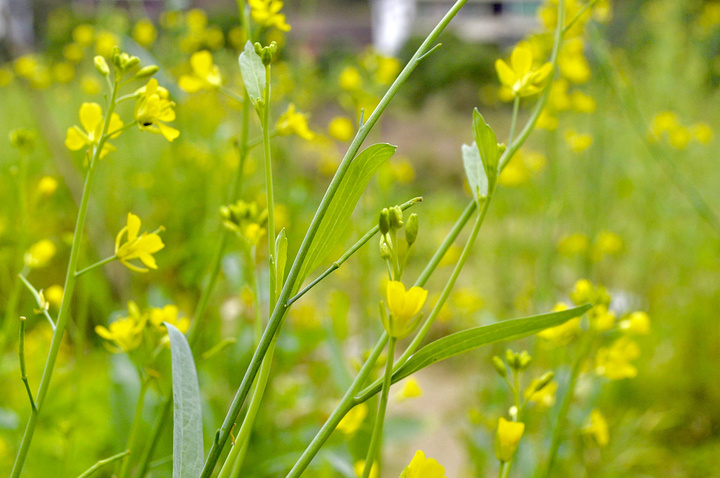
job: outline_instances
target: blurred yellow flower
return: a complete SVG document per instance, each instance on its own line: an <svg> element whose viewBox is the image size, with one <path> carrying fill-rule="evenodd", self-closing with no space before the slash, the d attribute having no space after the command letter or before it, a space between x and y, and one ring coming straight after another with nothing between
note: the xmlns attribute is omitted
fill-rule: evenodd
<svg viewBox="0 0 720 478"><path fill-rule="evenodd" d="M212 50L217 50L223 47L225 43L225 40L223 32L221 28L217 26L213 25L208 28L205 32L205 45Z"/></svg>
<svg viewBox="0 0 720 478"><path fill-rule="evenodd" d="M575 130L570 129L565 132L565 140L570 149L574 152L579 154L585 151L591 147L593 143L593 137L589 134L581 134L576 132Z"/></svg>
<svg viewBox="0 0 720 478"><path fill-rule="evenodd" d="M133 301L128 304L129 316L120 318L109 324L108 328L99 325L95 327L95 332L102 338L113 343L114 347L105 343L106 348L114 353L128 353L136 349L142 342L143 331L147 320L147 314L141 314L137 306Z"/></svg>
<svg viewBox="0 0 720 478"><path fill-rule="evenodd" d="M583 254L588 250L590 243L590 239L586 234L580 233L574 233L562 237L558 243L557 248L560 253L567 256L579 255Z"/></svg>
<svg viewBox="0 0 720 478"><path fill-rule="evenodd" d="M650 333L651 327L650 319L647 313L641 311L632 312L632 313L620 322L620 329L626 332L637 335L646 335Z"/></svg>
<svg viewBox="0 0 720 478"><path fill-rule="evenodd" d="M614 311L608 310L607 306L601 304L594 307L588 312L590 326L600 332L606 331L610 329L615 325L616 315Z"/></svg>
<svg viewBox="0 0 720 478"><path fill-rule="evenodd" d="M352 121L346 117L334 117L328 125L328 132L330 136L340 141L349 141L353 138L355 131Z"/></svg>
<svg viewBox="0 0 720 478"><path fill-rule="evenodd" d="M668 111L663 111L655 115L651 121L650 130L651 137L659 140L663 133L668 132L676 128L680 125L677 115L675 113Z"/></svg>
<svg viewBox="0 0 720 478"><path fill-rule="evenodd" d="M116 236L115 253L120 262L130 269L137 272L148 272L147 268L139 267L129 262L134 259L139 259L147 267L153 269L157 269L156 261L152 255L163 248L164 244L157 232L150 233L144 232L138 236L141 224L139 217L131 213L128 213L127 220L127 225L122 228ZM122 238L127 233L126 241L121 245Z"/></svg>
<svg viewBox="0 0 720 478"><path fill-rule="evenodd" d="M713 138L713 130L708 124L704 123L697 123L693 125L690 128L693 138L702 144L707 144L711 142Z"/></svg>
<svg viewBox="0 0 720 478"><path fill-rule="evenodd" d="M193 54L190 59L190 64L192 71L192 75L182 75L179 80L179 84L180 88L189 93L193 93L203 89L207 90L216 89L222 84L222 78L218 66L213 63L212 55L207 49Z"/></svg>
<svg viewBox="0 0 720 478"><path fill-rule="evenodd" d="M536 124L537 128L546 130L553 131L557 129L559 123L557 117L553 114L549 112L546 107L541 113Z"/></svg>
<svg viewBox="0 0 720 478"><path fill-rule="evenodd" d="M500 417L497 428L495 440L495 453L498 460L502 462L510 462L516 453L525 429L525 424L521 422L509 421L502 417Z"/></svg>
<svg viewBox="0 0 720 478"><path fill-rule="evenodd" d="M532 383L525 391L524 396L530 402L536 403L545 408L550 408L556 403L556 395L558 384L556 381L552 381L538 391L535 391ZM536 382L537 378L532 381Z"/></svg>
<svg viewBox="0 0 720 478"><path fill-rule="evenodd" d="M594 408L586 420L582 430L583 433L591 437L599 447L605 447L609 442L609 429L606 420L600 411Z"/></svg>
<svg viewBox="0 0 720 478"><path fill-rule="evenodd" d="M44 176L39 180L37 187L37 192L41 195L45 196L49 196L53 194L57 190L58 186L58 181L54 178L50 176Z"/></svg>
<svg viewBox="0 0 720 478"><path fill-rule="evenodd" d="M537 334L540 337L560 346L568 344L578 336L582 331L580 324L580 318L574 318L558 326L549 328L542 331ZM552 312L566 310L570 307L566 304L561 302L557 304L553 307Z"/></svg>
<svg viewBox="0 0 720 478"><path fill-rule="evenodd" d="M400 478L446 478L444 467L435 460L431 458L426 458L424 452L420 450L417 450L410 463L403 471L400 476Z"/></svg>
<svg viewBox="0 0 720 478"><path fill-rule="evenodd" d="M88 24L80 24L73 29L72 34L73 41L78 44L84 46L91 46L93 43L95 35L95 31L93 26Z"/></svg>
<svg viewBox="0 0 720 478"><path fill-rule="evenodd" d="M207 25L208 21L206 13L202 9L194 8L187 12L186 23L188 27L191 31L196 33L204 30Z"/></svg>
<svg viewBox="0 0 720 478"><path fill-rule="evenodd" d="M283 2L279 0L248 0L248 4L250 5L252 19L259 25L265 27L276 27L277 29L285 32L290 31L291 27L286 21L285 15L280 13L283 6Z"/></svg>
<svg viewBox="0 0 720 478"><path fill-rule="evenodd" d="M59 308L61 304L64 291L63 287L61 285L55 284L46 289L44 294L47 301L52 305Z"/></svg>
<svg viewBox="0 0 720 478"><path fill-rule="evenodd" d="M99 94L101 90L101 84L95 76L85 75L80 79L80 85L83 93L89 96L93 96Z"/></svg>
<svg viewBox="0 0 720 478"><path fill-rule="evenodd" d="M574 110L579 113L586 113L590 114L595 112L597 105L595 100L591 95L587 95L580 91L573 91L570 96L570 99L572 103Z"/></svg>
<svg viewBox="0 0 720 478"><path fill-rule="evenodd" d="M50 239L43 239L30 246L24 255L24 262L27 267L35 269L45 267L55 255L57 251L55 244Z"/></svg>
<svg viewBox="0 0 720 478"><path fill-rule="evenodd" d="M75 75L75 68L71 63L67 62L60 62L53 65L51 72L54 80L59 83L65 84L70 83L74 79Z"/></svg>
<svg viewBox="0 0 720 478"><path fill-rule="evenodd" d="M158 82L154 78L149 81L145 87L138 90L138 96L134 111L134 117L138 125L141 130L157 134L161 134L165 139L171 142L179 136L179 131L171 127L164 124L164 122L174 121L176 117L174 109L175 103L168 99L169 95L166 89L158 87Z"/></svg>
<svg viewBox="0 0 720 478"><path fill-rule="evenodd" d="M382 85L388 85L393 82L401 70L402 66L399 60L395 58L378 55L377 58L377 68L375 74L375 80Z"/></svg>
<svg viewBox="0 0 720 478"><path fill-rule="evenodd" d="M140 45L144 47L148 47L154 43L157 37L157 31L152 21L147 18L141 18L134 26L132 34L134 40Z"/></svg>
<svg viewBox="0 0 720 478"><path fill-rule="evenodd" d="M365 467L365 460L359 460L355 462L353 467L357 477L360 478L363 474ZM369 478L379 478L379 473L377 463L373 463L371 470L369 474Z"/></svg>
<svg viewBox="0 0 720 478"><path fill-rule="evenodd" d="M618 380L628 378L634 378L637 374L637 368L629 362L639 357L640 353L640 349L636 342L627 337L622 337L617 340L609 347L603 347L599 349L596 356L595 371L598 375L604 376L610 380Z"/></svg>
<svg viewBox="0 0 720 478"><path fill-rule="evenodd" d="M588 62L584 55L584 44L581 38L575 38L566 42L558 58L558 68L562 76L571 82L577 84L585 83L590 79L591 73L590 67Z"/></svg>
<svg viewBox="0 0 720 478"><path fill-rule="evenodd" d="M386 296L388 308L391 316L383 318L383 324L387 332L391 337L398 338L403 338L410 334L416 326L419 319L418 315L424 304L428 295L428 290L415 286L407 290L402 282L398 281L389 281L386 290Z"/></svg>
<svg viewBox="0 0 720 478"><path fill-rule="evenodd" d="M581 305L586 303L590 303L594 305L601 304L608 305L611 299L605 287L601 286L595 286L593 283L586 279L580 279L575 284L573 290L570 294L571 300L577 305Z"/></svg>
<svg viewBox="0 0 720 478"><path fill-rule="evenodd" d="M394 398L399 402L401 402L408 399L421 397L424 393L418 382L414 377L410 377L403 383L402 387L399 392Z"/></svg>
<svg viewBox="0 0 720 478"><path fill-rule="evenodd" d="M80 108L79 113L80 122L84 129L84 131L77 126L73 126L67 130L65 145L70 151L77 151L85 147L92 147L97 146L101 138L104 120L103 116L102 107L96 103L83 103ZM118 114L113 113L111 117L108 129L111 138L115 138L120 135L119 130L122 128L123 124ZM115 147L106 141L101 152L99 157L102 158L111 152L116 151Z"/></svg>
<svg viewBox="0 0 720 478"><path fill-rule="evenodd" d="M358 430L368 413L368 406L364 403L360 403L351 409L338 424L336 428L342 433L348 435L352 435Z"/></svg>
<svg viewBox="0 0 720 478"><path fill-rule="evenodd" d="M295 134L304 139L310 141L314 139L316 135L308 128L308 115L302 113L296 112L295 105L290 103L287 109L279 118L276 124L276 129L279 135L288 135Z"/></svg>
<svg viewBox="0 0 720 478"><path fill-rule="evenodd" d="M63 55L66 60L74 63L78 63L82 60L84 56L84 52L82 46L76 43L69 43L63 47Z"/></svg>
<svg viewBox="0 0 720 478"><path fill-rule="evenodd" d="M150 314L150 323L159 331L165 333L166 329L162 322L166 322L176 327L180 332L185 333L189 330L190 324L190 319L186 317L179 317L179 310L177 306L173 305L165 305L164 307L151 309Z"/></svg>
<svg viewBox="0 0 720 478"><path fill-rule="evenodd" d="M7 86L14 80L14 76L10 68L4 66L0 66L0 88Z"/></svg>
<svg viewBox="0 0 720 478"><path fill-rule="evenodd" d="M408 184L412 182L415 178L415 171L413 167L411 162L404 158L401 158L397 160L390 163L391 169L396 181L402 184Z"/></svg>
<svg viewBox="0 0 720 478"><path fill-rule="evenodd" d="M668 140L669 144L674 148L680 150L684 150L692 138L691 132L686 127L682 126L678 126L669 131Z"/></svg>
<svg viewBox="0 0 720 478"><path fill-rule="evenodd" d="M350 66L346 66L341 72L339 78L339 84L342 89L346 91L354 91L358 90L362 87L363 83L363 79L356 67Z"/></svg>
<svg viewBox="0 0 720 478"><path fill-rule="evenodd" d="M111 32L104 31L98 33L96 37L95 46L95 50L96 54L107 58L111 57L113 50L115 46L120 46L121 44L120 38Z"/></svg>
<svg viewBox="0 0 720 478"><path fill-rule="evenodd" d="M240 199L237 203L220 207L220 213L224 226L237 234L248 242L252 246L257 245L260 239L265 235L267 228L267 220L268 216L267 209L260 209L256 202L246 202Z"/></svg>
<svg viewBox="0 0 720 478"><path fill-rule="evenodd" d="M503 59L497 59L495 65L498 76L502 85L510 89L515 97L521 97L530 96L539 92L543 89L552 72L552 64L548 62L536 69L532 68L533 60L532 50L526 45L522 44L518 44L512 52L509 66Z"/></svg>

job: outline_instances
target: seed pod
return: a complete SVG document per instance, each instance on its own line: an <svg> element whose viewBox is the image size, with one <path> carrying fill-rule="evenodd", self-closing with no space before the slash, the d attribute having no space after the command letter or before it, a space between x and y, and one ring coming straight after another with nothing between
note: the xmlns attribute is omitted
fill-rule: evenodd
<svg viewBox="0 0 720 478"><path fill-rule="evenodd" d="M110 74L109 67L104 57L98 55L94 57L94 64L97 71L102 75L106 77Z"/></svg>

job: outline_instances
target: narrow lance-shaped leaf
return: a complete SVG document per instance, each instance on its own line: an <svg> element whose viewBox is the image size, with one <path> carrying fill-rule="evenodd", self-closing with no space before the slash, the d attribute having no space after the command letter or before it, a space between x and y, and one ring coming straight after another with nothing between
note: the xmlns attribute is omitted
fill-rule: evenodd
<svg viewBox="0 0 720 478"><path fill-rule="evenodd" d="M173 433L173 478L196 478L200 476L204 461L202 426L202 418L200 394L196 370L191 350L185 336L173 325L165 322L171 346L172 376L173 399L174 403L173 416L174 420Z"/></svg>
<svg viewBox="0 0 720 478"><path fill-rule="evenodd" d="M244 50L239 57L239 62L240 70L244 85L252 103L258 110L258 101L262 100L266 79L265 68L261 59L255 51L253 44L247 40Z"/></svg>
<svg viewBox="0 0 720 478"><path fill-rule="evenodd" d="M352 212L369 182L380 167L394 154L396 147L385 143L378 143L367 148L358 154L350 165L331 202L318 228L311 246L303 263L297 280L295 284L295 292L299 289L307 275L319 265L333 248L349 226Z"/></svg>
<svg viewBox="0 0 720 478"><path fill-rule="evenodd" d="M497 175L498 164L500 153L496 135L492 128L487 123L483 117L476 108L473 113L473 132L475 141L488 177L492 183Z"/></svg>
<svg viewBox="0 0 720 478"><path fill-rule="evenodd" d="M410 357L404 365L394 372L391 382L395 383L430 365L440 361L495 342L517 340L535 334L545 329L559 325L573 318L580 316L590 309L591 305L587 304L580 307L523 318L508 320L484 326L476 327L452 334L437 340L422 348ZM359 394L364 400L379 392L382 384L378 380Z"/></svg>

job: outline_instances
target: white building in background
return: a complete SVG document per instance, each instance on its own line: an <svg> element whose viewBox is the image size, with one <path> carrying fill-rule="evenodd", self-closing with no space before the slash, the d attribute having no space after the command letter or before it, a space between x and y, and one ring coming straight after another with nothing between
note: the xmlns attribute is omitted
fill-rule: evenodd
<svg viewBox="0 0 720 478"><path fill-rule="evenodd" d="M452 29L459 37L471 42L503 43L516 41L538 26L536 12L541 0L469 0L465 6L451 24ZM454 0L371 0L373 44L378 51L387 55L396 56L406 42L414 32L425 33L434 27L456 1Z"/></svg>

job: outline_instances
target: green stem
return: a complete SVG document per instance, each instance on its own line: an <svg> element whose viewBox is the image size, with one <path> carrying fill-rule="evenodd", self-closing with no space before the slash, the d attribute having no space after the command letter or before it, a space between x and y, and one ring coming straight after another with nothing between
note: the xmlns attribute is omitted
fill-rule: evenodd
<svg viewBox="0 0 720 478"><path fill-rule="evenodd" d="M75 273L75 278L78 278L88 272L111 262L117 259L117 255L113 255L95 263Z"/></svg>
<svg viewBox="0 0 720 478"><path fill-rule="evenodd" d="M263 93L264 97L264 104L262 114L262 126L265 166L265 173L268 217L267 222L269 266L270 288L270 304L275 304L276 300L276 272L275 243L276 239L275 222L275 210L273 179L271 151L270 144L270 125L269 117L270 113L271 81L271 67L268 63L265 67L265 75L266 79L265 86Z"/></svg>
<svg viewBox="0 0 720 478"><path fill-rule="evenodd" d="M42 313L48 321L53 331L57 330L56 329L56 325L46 308L46 304L40 294L25 277L23 274L19 274L18 276L21 282L28 288L35 299L38 306Z"/></svg>
<svg viewBox="0 0 720 478"><path fill-rule="evenodd" d="M286 478L298 478L305 470L320 449L331 435L341 420L353 407L359 403L355 401L354 397L362 385L364 384L388 341L388 335L384 332L366 361L361 368L352 385L348 389L338 405L329 417L288 474Z"/></svg>
<svg viewBox="0 0 720 478"><path fill-rule="evenodd" d="M513 110L510 129L508 141L508 144L512 144L515 132L519 112L520 96L515 96L513 103Z"/></svg>
<svg viewBox="0 0 720 478"><path fill-rule="evenodd" d="M498 478L504 478L505 462L500 462L499 468L498 471Z"/></svg>
<svg viewBox="0 0 720 478"><path fill-rule="evenodd" d="M221 84L218 88L218 92L229 98L234 100L241 104L245 105L245 100L243 96L238 95L237 93L226 87L222 85Z"/></svg>
<svg viewBox="0 0 720 478"><path fill-rule="evenodd" d="M245 447L249 441L249 437L253 427L266 387L271 368L274 351L277 340L277 335L267 353L260 369L254 391L252 395L248 409L235 442L229 453L218 477L219 478L231 478L231 471L238 471L242 463L238 461L244 456L241 452Z"/></svg>
<svg viewBox="0 0 720 478"><path fill-rule="evenodd" d="M358 131L339 166L317 209L291 268L285 283L259 345L255 351L234 398L214 442L211 447L200 478L210 478L221 452L229 437L230 431L250 390L252 384L272 339L279 330L288 308L287 302L296 286L300 271L324 216L346 173L362 144L396 93L419 63L421 59L450 21L468 0L458 0L422 44L390 87L366 122Z"/></svg>
<svg viewBox="0 0 720 478"><path fill-rule="evenodd" d="M21 378L24 383L29 399L33 412L36 411L36 406L33 397L31 389L29 385L26 370L24 344L25 346L25 324L26 320L25 317L20 317L20 326L19 349L19 358L20 364Z"/></svg>
<svg viewBox="0 0 720 478"><path fill-rule="evenodd" d="M117 460L119 460L129 455L131 450L127 450L123 452L110 457L105 459L100 460L94 465L77 477L80 478L86 478L90 476L97 471L103 467Z"/></svg>
<svg viewBox="0 0 720 478"><path fill-rule="evenodd" d="M501 478L508 478L511 469L512 463L512 461L508 462L503 463Z"/></svg>
<svg viewBox="0 0 720 478"><path fill-rule="evenodd" d="M107 133L111 118L115 108L117 95L117 81L113 87L99 142L94 149L88 170L79 209L66 276L63 295L55 329L37 394L37 409L30 415L10 477L15 478L19 477L25 462L34 433L39 415L47 394L60 347L67 323L69 309L77 279L74 274L76 273L91 191L96 171L97 160L104 145L108 138Z"/></svg>
<svg viewBox="0 0 720 478"><path fill-rule="evenodd" d="M361 478L369 478L371 471L379 450L381 450L382 436L387 405L393 370L393 364L396 341L395 337L390 337L388 341L388 349L382 391L376 419L369 447L364 466L363 473ZM378 458L378 463L382 460Z"/></svg>
<svg viewBox="0 0 720 478"><path fill-rule="evenodd" d="M128 450L134 450L136 440L137 441L143 413L146 393L148 386L150 382L149 378L143 378L142 380L138 398L135 409L132 423L127 443ZM129 472L131 459L128 459L123 462L118 475L121 478L126 478Z"/></svg>

